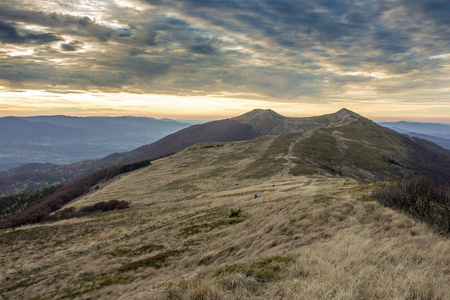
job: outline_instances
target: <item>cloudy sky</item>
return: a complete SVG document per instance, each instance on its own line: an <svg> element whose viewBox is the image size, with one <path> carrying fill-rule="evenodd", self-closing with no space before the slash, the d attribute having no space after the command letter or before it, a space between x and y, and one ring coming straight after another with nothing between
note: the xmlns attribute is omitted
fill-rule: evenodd
<svg viewBox="0 0 450 300"><path fill-rule="evenodd" d="M377 120L410 120L450 122L450 2L445 0L150 0L0 0L0 115L66 114L71 115L142 115L160 117L209 119L234 116L255 108L271 108L286 116L307 116L333 112L344 107Z"/></svg>

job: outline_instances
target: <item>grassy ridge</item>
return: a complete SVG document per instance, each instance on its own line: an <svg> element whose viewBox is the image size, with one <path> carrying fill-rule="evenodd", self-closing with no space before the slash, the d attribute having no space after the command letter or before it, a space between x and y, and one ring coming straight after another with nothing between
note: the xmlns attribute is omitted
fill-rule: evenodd
<svg viewBox="0 0 450 300"><path fill-rule="evenodd" d="M405 172L412 171L412 167L407 167L407 160L409 156L408 147L397 133L379 126L369 120L363 119L358 119L346 125L326 128L315 131L312 135L296 145L293 152L296 158L294 167L291 173L295 175L317 173L329 173L363 179L392 179L401 177Z"/></svg>

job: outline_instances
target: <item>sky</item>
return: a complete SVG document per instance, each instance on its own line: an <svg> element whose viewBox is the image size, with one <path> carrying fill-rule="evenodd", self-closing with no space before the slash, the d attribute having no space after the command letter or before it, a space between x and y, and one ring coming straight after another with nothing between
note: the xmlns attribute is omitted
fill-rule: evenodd
<svg viewBox="0 0 450 300"><path fill-rule="evenodd" d="M332 113L344 107L378 121L410 120L450 123L450 2L445 0L180 0L0 0L0 116L50 115L59 114L78 116L103 115L115 116L128 115L193 119L216 119L236 116L255 108L272 109L283 115L297 117Z"/></svg>

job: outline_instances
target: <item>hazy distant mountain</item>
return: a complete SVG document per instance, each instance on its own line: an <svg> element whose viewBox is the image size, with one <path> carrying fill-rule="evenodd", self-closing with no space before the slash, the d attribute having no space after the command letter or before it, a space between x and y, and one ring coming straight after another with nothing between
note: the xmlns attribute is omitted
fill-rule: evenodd
<svg viewBox="0 0 450 300"><path fill-rule="evenodd" d="M151 143L169 134L189 126L190 124L168 119L158 120L153 118L139 117L80 117L58 116L37 116L35 117L6 117L0 118L0 169L8 169L25 163L40 162L63 164L89 159L100 158L112 153L129 151L142 145Z"/></svg>
<svg viewBox="0 0 450 300"><path fill-rule="evenodd" d="M397 122L380 122L379 124L386 127L390 128L394 128L408 132L412 132L429 135L447 138L450 138L450 124L430 123L412 122L401 121Z"/></svg>
<svg viewBox="0 0 450 300"><path fill-rule="evenodd" d="M414 137L418 137L432 142L437 144L447 149L450 149L450 125L447 124L431 123L409 122L403 121L398 122L380 122L379 124L383 126L404 134Z"/></svg>

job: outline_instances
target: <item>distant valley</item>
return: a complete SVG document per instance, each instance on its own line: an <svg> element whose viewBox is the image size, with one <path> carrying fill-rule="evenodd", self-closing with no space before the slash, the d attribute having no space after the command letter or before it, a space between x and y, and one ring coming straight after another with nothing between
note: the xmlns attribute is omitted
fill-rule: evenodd
<svg viewBox="0 0 450 300"><path fill-rule="evenodd" d="M38 116L34 117L6 117L0 118L0 170L10 169L26 163L39 163L68 164L85 160L101 158L113 153L130 151L140 146L151 143L169 134L192 125L185 122L167 119L158 119L142 117L80 117L58 116Z"/></svg>

